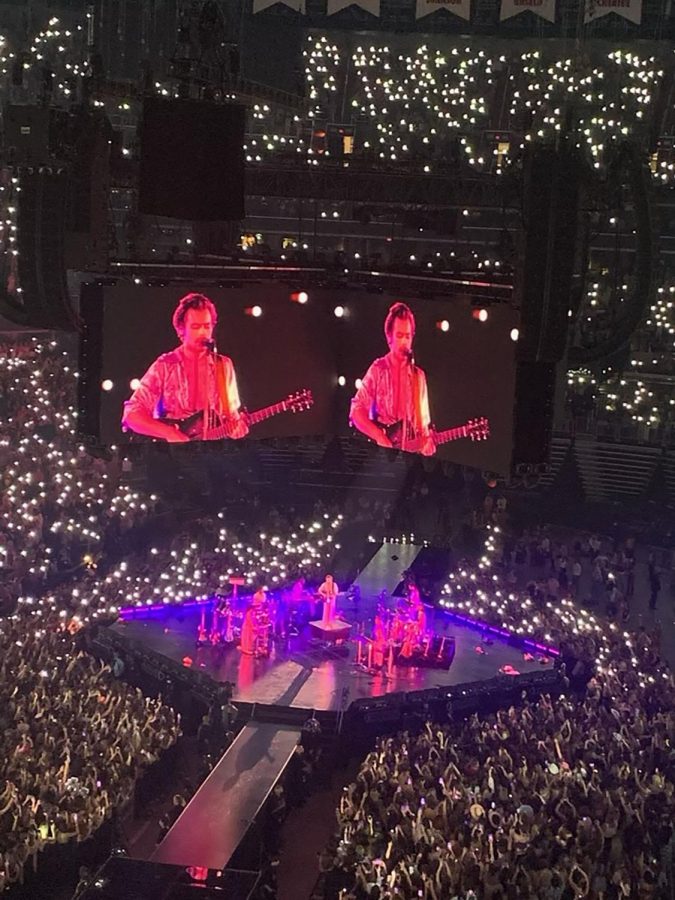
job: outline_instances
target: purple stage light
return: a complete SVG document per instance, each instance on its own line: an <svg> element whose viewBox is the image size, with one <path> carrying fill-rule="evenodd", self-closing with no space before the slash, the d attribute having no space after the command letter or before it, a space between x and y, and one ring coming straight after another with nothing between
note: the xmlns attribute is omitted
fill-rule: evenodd
<svg viewBox="0 0 675 900"><path fill-rule="evenodd" d="M443 611L446 615L469 627L493 634L503 639L516 641L529 649L533 649L546 655L558 657L560 653L559 649L516 634L506 629L500 628L483 621L444 608Z"/></svg>

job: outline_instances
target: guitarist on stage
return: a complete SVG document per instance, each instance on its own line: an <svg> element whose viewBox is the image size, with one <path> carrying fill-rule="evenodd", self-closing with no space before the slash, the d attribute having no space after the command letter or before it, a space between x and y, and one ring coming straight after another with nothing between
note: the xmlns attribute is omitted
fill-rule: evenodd
<svg viewBox="0 0 675 900"><path fill-rule="evenodd" d="M191 439L176 426L163 419L182 420L199 411L204 411L204 433L208 432L208 422L214 417L227 420L228 426L226 437L231 438L243 438L248 432L248 424L242 413L234 367L231 358L214 352L213 334L217 321L217 311L212 301L201 293L189 293L180 300L171 320L181 343L176 349L160 356L155 360L141 379L139 386L125 404L122 420L123 427L140 434L172 442L187 442Z"/></svg>
<svg viewBox="0 0 675 900"><path fill-rule="evenodd" d="M411 310L403 301L391 305L384 324L384 330L389 350L388 354L375 360L368 369L357 392L352 400L350 418L352 424L381 447L390 448L394 446L382 426L389 426L400 422L404 428L400 449L405 449L406 432L410 430L423 440L419 452L426 456L436 452L436 444L430 432L430 414L425 372L413 362L412 347L415 331L415 319Z"/></svg>

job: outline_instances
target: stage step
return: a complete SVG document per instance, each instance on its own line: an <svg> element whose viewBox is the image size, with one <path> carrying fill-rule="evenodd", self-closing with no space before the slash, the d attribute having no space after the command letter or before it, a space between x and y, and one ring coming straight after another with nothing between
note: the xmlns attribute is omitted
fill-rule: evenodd
<svg viewBox="0 0 675 900"><path fill-rule="evenodd" d="M362 597L367 598L378 595L385 588L391 595L402 579L404 571L411 567L423 547L408 543L384 543L357 577L355 583L360 588Z"/></svg>

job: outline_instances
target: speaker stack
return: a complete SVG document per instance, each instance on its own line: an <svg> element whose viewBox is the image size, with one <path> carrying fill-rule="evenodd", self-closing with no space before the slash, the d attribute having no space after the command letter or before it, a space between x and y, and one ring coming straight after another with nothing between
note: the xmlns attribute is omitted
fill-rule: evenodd
<svg viewBox="0 0 675 900"><path fill-rule="evenodd" d="M244 150L245 108L240 104L222 104L186 99L168 99L148 97L144 100L140 134L141 156L140 161L139 212L148 215L170 217L199 223L234 221L244 218Z"/></svg>
<svg viewBox="0 0 675 900"><path fill-rule="evenodd" d="M557 145L533 145L528 148L524 162L523 213L524 225L521 233L513 296L522 309L517 361L513 465L535 466L548 462L552 430L557 364L565 357L573 280L577 256L583 171L581 157L574 146L562 140Z"/></svg>

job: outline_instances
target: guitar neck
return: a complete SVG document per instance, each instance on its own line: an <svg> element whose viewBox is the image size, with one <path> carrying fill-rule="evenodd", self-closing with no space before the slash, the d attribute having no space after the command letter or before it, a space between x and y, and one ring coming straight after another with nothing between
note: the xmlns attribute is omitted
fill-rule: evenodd
<svg viewBox="0 0 675 900"><path fill-rule="evenodd" d="M256 424L270 417L286 411L288 407L287 401L281 401L281 402L265 407L252 413L247 413L247 419L250 425Z"/></svg>
<svg viewBox="0 0 675 900"><path fill-rule="evenodd" d="M252 413L246 413L246 419L249 425L254 425L268 418L285 411L288 407L286 400L260 409ZM219 440L227 437L231 427L230 422L208 430L206 440Z"/></svg>
<svg viewBox="0 0 675 900"><path fill-rule="evenodd" d="M469 430L466 424L457 427L434 433L434 441L437 446L445 443L467 437L469 436Z"/></svg>

